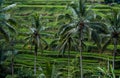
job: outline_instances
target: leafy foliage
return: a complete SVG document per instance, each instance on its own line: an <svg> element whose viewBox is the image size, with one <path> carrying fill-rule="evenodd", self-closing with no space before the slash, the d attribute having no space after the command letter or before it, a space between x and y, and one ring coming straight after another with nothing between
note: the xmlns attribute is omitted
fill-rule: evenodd
<svg viewBox="0 0 120 78"><path fill-rule="evenodd" d="M2 36L3 37L8 41L9 39L10 34L7 32L12 31L10 32L15 32L15 30L13 26L8 23L9 20L10 22L10 14L8 14L5 12L12 8L16 6L16 4L12 4L4 8L1 8L4 0L1 0L0 5L0 33ZM9 31L8 31L8 30L9 30Z"/></svg>
<svg viewBox="0 0 120 78"><path fill-rule="evenodd" d="M22 67L20 69L19 68L17 72L18 78L35 78L33 75L32 69L28 68L29 69Z"/></svg>

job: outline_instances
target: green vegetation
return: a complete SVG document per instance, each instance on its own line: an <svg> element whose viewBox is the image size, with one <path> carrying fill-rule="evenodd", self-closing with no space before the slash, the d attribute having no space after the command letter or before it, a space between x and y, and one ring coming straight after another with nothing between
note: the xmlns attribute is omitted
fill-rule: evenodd
<svg viewBox="0 0 120 78"><path fill-rule="evenodd" d="M120 37L120 5L116 3L110 4L105 4L103 0L98 1L98 0L59 0L0 0L0 78L119 78L120 76Z"/></svg>

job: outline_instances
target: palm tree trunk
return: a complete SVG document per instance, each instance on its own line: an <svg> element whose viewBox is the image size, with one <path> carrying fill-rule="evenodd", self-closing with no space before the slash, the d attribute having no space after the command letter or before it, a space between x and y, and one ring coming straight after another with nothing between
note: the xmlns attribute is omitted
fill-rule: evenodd
<svg viewBox="0 0 120 78"><path fill-rule="evenodd" d="M82 59L82 29L80 30L79 41L79 47L80 59L80 73L81 77L79 78L83 78L83 72Z"/></svg>
<svg viewBox="0 0 120 78"><path fill-rule="evenodd" d="M35 54L34 63L34 74L36 77L36 56Z"/></svg>
<svg viewBox="0 0 120 78"><path fill-rule="evenodd" d="M110 64L109 59L108 57L108 63L107 67L108 69L108 73L110 70Z"/></svg>
<svg viewBox="0 0 120 78"><path fill-rule="evenodd" d="M35 51L34 56L35 54L34 61L34 74L36 77L36 66L37 54L37 50L38 48L36 43L35 47Z"/></svg>
<svg viewBox="0 0 120 78"><path fill-rule="evenodd" d="M114 47L113 58L113 71L115 68L115 60L117 49L117 39L115 38L113 39L114 43Z"/></svg>
<svg viewBox="0 0 120 78"><path fill-rule="evenodd" d="M70 51L68 51L68 78L70 78L70 69L69 71L70 65Z"/></svg>
<svg viewBox="0 0 120 78"><path fill-rule="evenodd" d="M68 78L70 78L70 69L69 71L70 65L70 45L71 47L70 43L70 39L69 41L68 45L69 43L68 54Z"/></svg>
<svg viewBox="0 0 120 78"><path fill-rule="evenodd" d="M82 48L80 49L80 67L82 67L80 69L81 70L81 78L83 78L83 66L82 66ZM80 42L80 45L81 45L81 42ZM82 47L82 46L81 47Z"/></svg>
<svg viewBox="0 0 120 78"><path fill-rule="evenodd" d="M12 78L14 78L14 59L13 50L12 52L12 60L11 58L12 66L11 65L12 72Z"/></svg>
<svg viewBox="0 0 120 78"><path fill-rule="evenodd" d="M12 39L10 44L11 46L12 55L11 62L11 68L12 74L12 78L14 78L14 54L13 45L14 47L13 39Z"/></svg>

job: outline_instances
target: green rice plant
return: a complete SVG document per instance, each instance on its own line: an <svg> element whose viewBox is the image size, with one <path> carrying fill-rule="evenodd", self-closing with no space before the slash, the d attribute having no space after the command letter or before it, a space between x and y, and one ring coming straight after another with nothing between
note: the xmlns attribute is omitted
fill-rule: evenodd
<svg viewBox="0 0 120 78"><path fill-rule="evenodd" d="M116 78L114 71L115 70L111 67L113 66L110 66L110 70L108 70L104 68L98 67L98 69L100 72L101 73L97 76L104 78Z"/></svg>

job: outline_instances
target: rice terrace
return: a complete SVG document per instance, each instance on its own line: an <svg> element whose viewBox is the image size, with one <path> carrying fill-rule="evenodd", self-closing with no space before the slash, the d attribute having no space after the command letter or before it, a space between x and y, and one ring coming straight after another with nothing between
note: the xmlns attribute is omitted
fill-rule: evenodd
<svg viewBox="0 0 120 78"><path fill-rule="evenodd" d="M120 78L120 0L0 0L0 78Z"/></svg>

